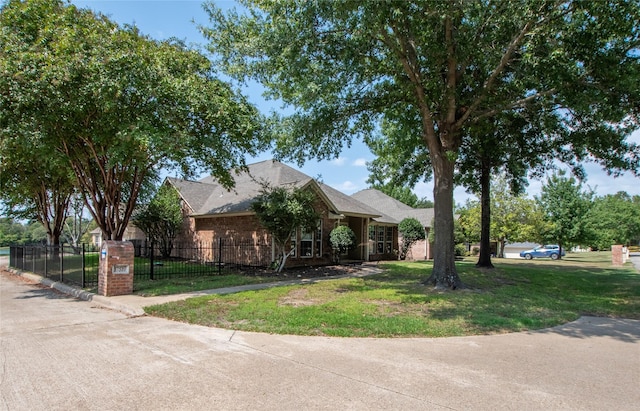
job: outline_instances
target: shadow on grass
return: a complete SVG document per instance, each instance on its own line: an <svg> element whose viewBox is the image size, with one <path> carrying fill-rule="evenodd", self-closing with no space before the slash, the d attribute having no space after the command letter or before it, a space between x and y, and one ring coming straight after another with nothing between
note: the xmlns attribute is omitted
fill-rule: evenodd
<svg viewBox="0 0 640 411"><path fill-rule="evenodd" d="M360 289L388 287L409 302L422 301L427 304L430 317L443 320L457 318L464 322L467 329L473 333L498 333L519 331L546 330L569 336L583 338L598 336L608 336L628 342L637 342L640 333L640 275L627 268L608 267L605 263L598 266L565 265L556 262L542 264L520 261L511 261L501 264L505 260L498 260L495 270L477 269L471 261L458 263L457 268L462 279L469 288L463 291L441 292L416 284L429 272L430 266L421 264L411 265L390 265L386 273L367 279ZM579 328L584 323L576 320L585 315L592 316L598 327Z"/></svg>

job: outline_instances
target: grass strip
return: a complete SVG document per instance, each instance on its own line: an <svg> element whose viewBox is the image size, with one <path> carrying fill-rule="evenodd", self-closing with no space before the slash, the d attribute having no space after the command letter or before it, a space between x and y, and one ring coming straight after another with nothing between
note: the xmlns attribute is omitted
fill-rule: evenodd
<svg viewBox="0 0 640 411"><path fill-rule="evenodd" d="M394 262L383 265L386 269L382 274L366 277L322 281L317 283L273 288L227 295L212 295L146 308L149 314L188 323L250 331L284 334L354 337L436 337L502 333L546 328L575 320L582 315L605 316L640 319L640 274L628 264L621 268L611 266L610 253L584 253L584 255L571 255L561 261L539 260L494 260L495 270L476 269L475 260L469 259L457 263L457 268L468 289L454 292L438 292L419 283L430 273L431 262Z"/></svg>

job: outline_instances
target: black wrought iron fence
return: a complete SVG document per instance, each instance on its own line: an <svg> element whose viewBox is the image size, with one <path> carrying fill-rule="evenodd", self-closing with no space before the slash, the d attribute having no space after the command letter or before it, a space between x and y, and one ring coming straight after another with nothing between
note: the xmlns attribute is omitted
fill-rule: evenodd
<svg viewBox="0 0 640 411"><path fill-rule="evenodd" d="M10 246L9 266L25 271L31 272L52 280L79 286L83 288L98 284L97 250L84 244L80 246L62 245L57 246L41 245Z"/></svg>
<svg viewBox="0 0 640 411"><path fill-rule="evenodd" d="M269 266L273 258L271 245L253 240L234 241L226 239L219 239L210 243L188 244L177 243L162 251L157 243L134 241L135 255L134 280L157 279L219 275L233 271L250 272ZM11 246L9 265L14 268L35 273L52 280L87 288L93 288L98 286L99 252L97 248L84 244L78 248L69 245L53 246L39 245Z"/></svg>
<svg viewBox="0 0 640 411"><path fill-rule="evenodd" d="M158 279L165 278L189 277L220 274L231 271L247 271L267 267L272 260L272 253L270 244L248 240L234 241L221 238L210 243L186 244L176 243L164 248L157 243L147 242L139 242L134 244L134 248L136 257L134 278Z"/></svg>

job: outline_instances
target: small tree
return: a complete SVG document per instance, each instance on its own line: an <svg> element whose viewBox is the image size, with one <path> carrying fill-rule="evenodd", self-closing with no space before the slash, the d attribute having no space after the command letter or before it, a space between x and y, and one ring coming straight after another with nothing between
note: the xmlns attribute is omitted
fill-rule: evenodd
<svg viewBox="0 0 640 411"><path fill-rule="evenodd" d="M564 170L548 178L546 184L542 188L541 196L537 199L545 216L545 221L549 223L549 230L546 236L547 240L556 241L559 245L561 250L567 245L580 243L586 238L585 217L589 210L593 192L583 192L581 185L572 177L566 178Z"/></svg>
<svg viewBox="0 0 640 411"><path fill-rule="evenodd" d="M310 189L301 188L271 187L266 183L262 183L262 188L259 196L251 206L251 210L255 212L258 219L262 226L266 228L272 236L277 248L279 257L277 272L281 272L288 257L296 250L291 245L291 238L298 228L308 231L316 229L320 215L315 211L314 204L316 197Z"/></svg>
<svg viewBox="0 0 640 411"><path fill-rule="evenodd" d="M330 234L330 240L332 247L334 251L334 258L337 263L339 262L340 255L345 253L351 249L355 245L357 240L354 232L350 227L341 225L332 230Z"/></svg>
<svg viewBox="0 0 640 411"><path fill-rule="evenodd" d="M425 239L425 230L421 223L417 219L413 218L404 218L400 223L398 227L399 232L402 236L402 243L400 257L401 261L405 259L409 250L413 244L417 241Z"/></svg>
<svg viewBox="0 0 640 411"><path fill-rule="evenodd" d="M155 242L159 244L161 254L163 258L168 258L171 254L173 247L173 242L179 229L182 225L183 219L180 203L180 197L177 191L169 185L164 184L160 187L155 197L151 200L149 204L133 217L133 221L137 227L144 231L150 241Z"/></svg>

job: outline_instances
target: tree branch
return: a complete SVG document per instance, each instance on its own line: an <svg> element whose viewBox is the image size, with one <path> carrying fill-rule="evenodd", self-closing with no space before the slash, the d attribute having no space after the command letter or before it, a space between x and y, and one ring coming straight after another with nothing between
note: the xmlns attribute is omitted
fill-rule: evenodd
<svg viewBox="0 0 640 411"><path fill-rule="evenodd" d="M498 109L494 109L483 112L478 115L471 120L472 122L476 122L481 119L493 116L507 109L512 109L518 107L524 107L531 102L541 97L552 95L557 91L554 87L552 89L534 94L523 99L518 100L512 103L502 107Z"/></svg>

